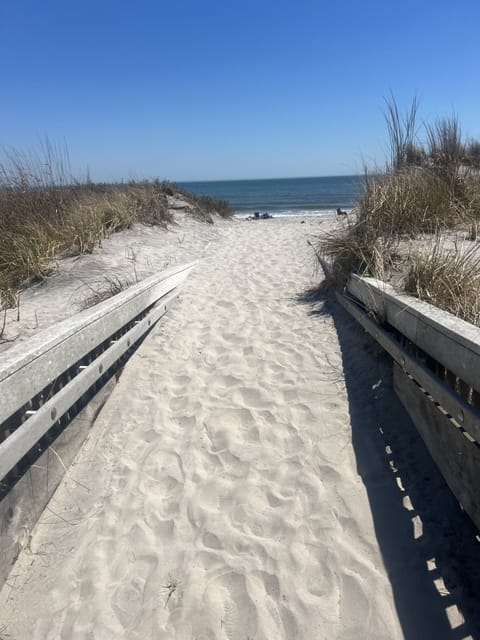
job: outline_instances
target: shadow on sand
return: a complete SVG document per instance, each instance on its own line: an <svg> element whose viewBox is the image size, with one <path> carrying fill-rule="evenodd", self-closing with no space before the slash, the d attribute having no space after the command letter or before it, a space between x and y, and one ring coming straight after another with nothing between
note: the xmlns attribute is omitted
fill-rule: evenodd
<svg viewBox="0 0 480 640"><path fill-rule="evenodd" d="M317 289L308 291L298 297L297 302L307 305L311 315L328 315L333 318L340 343L351 418L352 438L358 472L366 487L378 542L392 587L397 612L406 640L457 640L480 637L480 544L477 538L478 532L450 492L410 419L393 390L391 361L383 351L332 297Z"/></svg>

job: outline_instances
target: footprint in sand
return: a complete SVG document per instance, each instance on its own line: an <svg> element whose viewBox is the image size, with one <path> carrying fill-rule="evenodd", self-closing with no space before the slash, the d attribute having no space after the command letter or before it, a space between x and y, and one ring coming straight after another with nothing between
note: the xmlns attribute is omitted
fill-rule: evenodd
<svg viewBox="0 0 480 640"><path fill-rule="evenodd" d="M241 382L241 380L231 375L221 375L215 374L217 375L213 375L209 382L209 387L214 388L218 387L221 389L229 389L233 387L238 386Z"/></svg>
<svg viewBox="0 0 480 640"><path fill-rule="evenodd" d="M184 413L186 412L192 414L198 413L201 409L201 403L198 401L191 398L193 397L186 395L181 395L172 397L169 402L169 408L175 413Z"/></svg>
<svg viewBox="0 0 480 640"><path fill-rule="evenodd" d="M286 503L285 499L281 499L277 497L272 493L271 492L267 492L266 496L270 507L275 508L281 507L281 506L286 504Z"/></svg>
<svg viewBox="0 0 480 640"><path fill-rule="evenodd" d="M229 451L224 451L217 455L226 473L236 478L243 478L247 477L250 469L250 463L233 454Z"/></svg>
<svg viewBox="0 0 480 640"><path fill-rule="evenodd" d="M257 408L264 409L272 404L271 399L262 390L251 387L244 387L239 389L234 393L233 398L234 402L239 405L242 405L256 409Z"/></svg>
<svg viewBox="0 0 480 640"><path fill-rule="evenodd" d="M117 618L125 629L135 629L137 625L143 610L144 594L151 575L155 572L157 564L157 558L147 556L137 560L134 564L129 567L128 576L123 577L121 582L114 591L111 602L112 608Z"/></svg>
<svg viewBox="0 0 480 640"><path fill-rule="evenodd" d="M209 449L210 453L218 454L230 449L233 441L234 440L233 435L228 429L205 425L204 431L210 443Z"/></svg>
<svg viewBox="0 0 480 640"><path fill-rule="evenodd" d="M231 499L230 495L231 491L230 484L225 481L210 480L197 487L188 504L187 515L191 523L195 526L200 526L208 519L209 514L218 513L224 504L228 505Z"/></svg>
<svg viewBox="0 0 480 640"><path fill-rule="evenodd" d="M196 556L195 561L195 566L198 567L211 574L216 571L221 569L225 570L225 562L221 556L211 551L199 551ZM217 548L220 550L221 547Z"/></svg>
<svg viewBox="0 0 480 640"><path fill-rule="evenodd" d="M172 383L173 386L179 388L187 387L191 382L191 377L186 375L178 375L173 378Z"/></svg>
<svg viewBox="0 0 480 640"><path fill-rule="evenodd" d="M245 441L248 443L256 445L260 442L260 432L257 426L252 426L246 433Z"/></svg>
<svg viewBox="0 0 480 640"><path fill-rule="evenodd" d="M202 539L204 546L210 549L218 550L222 549L222 545L218 537L214 534L210 532L205 532Z"/></svg>
<svg viewBox="0 0 480 640"><path fill-rule="evenodd" d="M233 345L237 345L242 344L245 340L243 336L236 333L224 333L222 336L225 341L226 342Z"/></svg>
<svg viewBox="0 0 480 640"><path fill-rule="evenodd" d="M364 620L370 618L371 614L372 603L366 595L367 589L360 576L345 571L341 577L339 616L346 621L345 626L346 636L353 637L353 630L362 626Z"/></svg>
<svg viewBox="0 0 480 640"><path fill-rule="evenodd" d="M207 586L206 598L222 602L223 614L220 624L226 634L227 640L244 640L256 637L258 628L257 609L254 603L250 597L247 590L244 576L236 572L231 572L217 578Z"/></svg>
<svg viewBox="0 0 480 640"><path fill-rule="evenodd" d="M239 431L253 425L254 421L252 413L248 408L242 407L235 408L229 407L225 407L223 408L209 411L204 421L208 428L215 430L225 428L229 428L227 430L241 432Z"/></svg>
<svg viewBox="0 0 480 640"><path fill-rule="evenodd" d="M185 481L185 476L182 459L176 451L162 451L160 447L156 447L150 449L143 462L142 473L147 474L152 479L158 482L161 489L165 493L171 492L172 487L175 482L182 485Z"/></svg>
<svg viewBox="0 0 480 640"><path fill-rule="evenodd" d="M196 416L182 415L181 416L175 417L175 419L179 426L185 431L190 431L195 427L196 423Z"/></svg>
<svg viewBox="0 0 480 640"><path fill-rule="evenodd" d="M220 299L215 303L217 307L220 307L229 310L235 308L235 305L231 302L227 300L224 300Z"/></svg>
<svg viewBox="0 0 480 640"><path fill-rule="evenodd" d="M286 389L282 391L282 393L283 397L286 404L293 403L297 401L298 399L298 393L296 389Z"/></svg>

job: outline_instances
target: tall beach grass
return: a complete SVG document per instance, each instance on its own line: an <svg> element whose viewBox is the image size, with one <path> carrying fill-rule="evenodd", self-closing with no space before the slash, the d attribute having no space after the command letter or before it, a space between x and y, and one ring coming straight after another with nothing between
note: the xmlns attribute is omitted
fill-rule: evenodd
<svg viewBox="0 0 480 640"><path fill-rule="evenodd" d="M5 150L0 170L0 307L14 303L17 288L34 280L43 280L50 275L59 257L63 255L92 252L107 237L113 233L129 228L136 223L166 227L173 222L169 207L169 197L178 196L188 203L190 215L211 224L214 214L224 217L232 215L228 203L205 196L197 196L180 189L174 183L157 180L134 181L110 184L92 182L88 177L81 180L71 174L67 148L54 145L47 140L34 151Z"/></svg>
<svg viewBox="0 0 480 640"><path fill-rule="evenodd" d="M331 261L336 285L343 288L351 273L367 274L385 280L406 253L400 250L409 241L420 237L427 238L428 252L410 254L403 286L411 293L475 323L480 321L470 290L477 290L480 273L480 262L476 245L468 252L456 245L445 250L444 234L460 233L471 242L476 241L480 227L480 143L463 140L457 116L439 119L432 125L423 125L425 141L420 143L416 121L418 106L416 99L402 117L393 97L388 103L385 114L390 145L390 154L385 171L365 175L363 192L357 204L355 220L344 228L319 238L318 250Z"/></svg>

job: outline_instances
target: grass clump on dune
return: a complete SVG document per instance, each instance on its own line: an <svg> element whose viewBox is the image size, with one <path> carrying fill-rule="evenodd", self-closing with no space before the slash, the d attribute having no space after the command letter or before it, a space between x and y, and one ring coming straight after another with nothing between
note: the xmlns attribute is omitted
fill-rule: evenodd
<svg viewBox="0 0 480 640"><path fill-rule="evenodd" d="M448 232L465 232L464 236L476 241L480 224L480 142L463 142L458 119L454 117L438 120L434 125L425 127L427 141L421 145L417 139L416 129L417 101L413 101L409 111L402 118L393 97L387 104L386 119L390 142L390 158L385 172L370 176L365 174L364 189L356 208L356 219L344 228L322 237L319 241L318 250L330 260L337 286L344 287L351 273L366 274L386 280L401 257L400 247L410 240L426 236L431 246L431 253L410 256L409 274L404 283L407 291L471 321L479 322L473 294L469 291L469 278L476 283L480 275L480 260L476 259L476 247L466 252L457 246L446 251L440 238Z"/></svg>
<svg viewBox="0 0 480 640"><path fill-rule="evenodd" d="M447 249L443 248L440 240L425 252L415 254L411 257L409 269L404 281L404 286L406 292L445 310L473 324L480 326L480 254L474 244L467 247L457 245L453 248Z"/></svg>
<svg viewBox="0 0 480 640"><path fill-rule="evenodd" d="M60 255L91 252L113 233L129 228L135 223L165 227L174 221L169 209L169 198L177 196L188 202L190 215L207 222L213 222L212 215L217 214L226 217L232 215L228 203L204 196L199 197L181 190L172 183L159 180L109 184L94 183L88 179L81 181L71 175L67 148L52 145L48 140L41 144L39 150L27 153L16 150L6 151L0 167L0 223L2 231L0 238L0 307L11 304L18 286L33 280L42 280L50 275Z"/></svg>

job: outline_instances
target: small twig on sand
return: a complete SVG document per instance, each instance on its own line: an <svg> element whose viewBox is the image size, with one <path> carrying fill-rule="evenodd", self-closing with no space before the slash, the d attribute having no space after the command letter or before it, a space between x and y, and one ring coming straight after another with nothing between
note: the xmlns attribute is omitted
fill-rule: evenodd
<svg viewBox="0 0 480 640"><path fill-rule="evenodd" d="M136 284L139 281L136 267L137 257L133 247L129 247L129 252L127 256L127 260L131 262L132 264L133 271Z"/></svg>
<svg viewBox="0 0 480 640"><path fill-rule="evenodd" d="M319 262L321 261L320 255L316 248L315 247L310 240L307 240L307 244L312 248Z"/></svg>
<svg viewBox="0 0 480 640"><path fill-rule="evenodd" d="M175 592L176 592L180 582L177 578L172 578L170 574L169 575L170 580L167 585L163 585L162 588L168 590L167 598L165 603L164 608L166 608L170 599Z"/></svg>
<svg viewBox="0 0 480 640"><path fill-rule="evenodd" d="M14 342L17 338L19 336L17 336L13 338L7 338L5 334L6 325L7 317L7 307L5 307L3 311L3 315L2 326L0 330L0 345L1 343L5 343Z"/></svg>
<svg viewBox="0 0 480 640"><path fill-rule="evenodd" d="M0 338L3 338L4 333L6 325L7 313L7 309L5 305L3 316L2 328L0 330Z"/></svg>

